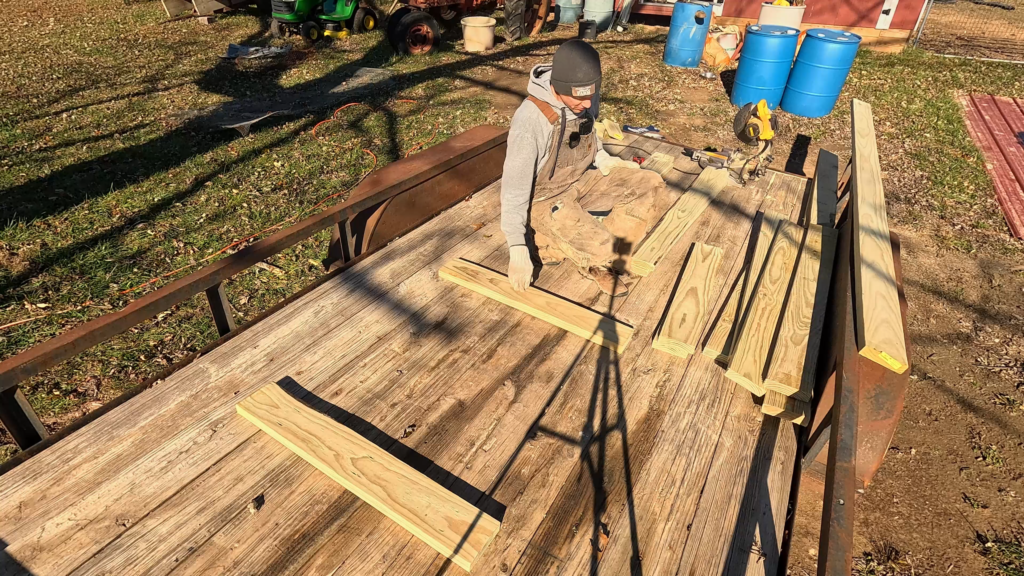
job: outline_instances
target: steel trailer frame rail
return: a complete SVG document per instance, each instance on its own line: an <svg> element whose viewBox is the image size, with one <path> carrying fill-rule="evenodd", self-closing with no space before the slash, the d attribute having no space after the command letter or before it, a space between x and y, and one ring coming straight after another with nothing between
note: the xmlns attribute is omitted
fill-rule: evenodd
<svg viewBox="0 0 1024 576"><path fill-rule="evenodd" d="M272 235L139 298L121 310L95 318L64 333L0 362L0 420L22 450L38 445L49 436L19 386L24 381L98 344L122 333L197 294L206 293L215 323L221 338L198 354L188 357L160 377L165 377L221 343L238 329L225 296L223 283L235 275L325 229L332 228L332 238L324 264L330 272L340 271L342 266L385 245L499 178L505 153L507 129L485 125L472 129L408 158L396 161L371 174L353 190L346 201L330 207ZM101 408L63 429L61 437L106 411ZM154 379L107 404L114 406L151 385ZM0 468L0 472L8 470L31 455L22 453ZM386 229L375 230L381 221L387 222ZM263 313L245 327L265 317Z"/></svg>

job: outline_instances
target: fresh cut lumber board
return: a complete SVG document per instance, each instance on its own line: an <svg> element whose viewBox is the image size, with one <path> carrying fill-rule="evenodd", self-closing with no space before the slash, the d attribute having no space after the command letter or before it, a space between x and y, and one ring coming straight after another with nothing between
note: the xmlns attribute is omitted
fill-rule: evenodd
<svg viewBox="0 0 1024 576"><path fill-rule="evenodd" d="M871 109L868 103L854 99L852 103L853 147L853 251L854 295L856 303L856 335L860 354L897 373L904 373L909 366L901 317L880 166Z"/></svg>
<svg viewBox="0 0 1024 576"><path fill-rule="evenodd" d="M667 315L653 342L654 348L683 358L694 353L710 306L718 294L712 288L725 253L720 248L700 243L694 243L677 288L670 302Z"/></svg>
<svg viewBox="0 0 1024 576"><path fill-rule="evenodd" d="M718 195L731 181L727 170L708 167L704 169L686 192L682 195L648 235L640 243L631 260L631 271L640 276L646 276L652 272L662 257L701 215Z"/></svg>
<svg viewBox="0 0 1024 576"><path fill-rule="evenodd" d="M619 353L624 350L633 334L633 327L550 293L531 286L523 292L518 292L513 289L506 276L469 261L460 258L449 262L438 271L440 277L533 316Z"/></svg>
<svg viewBox="0 0 1024 576"><path fill-rule="evenodd" d="M762 413L793 422L795 424L806 427L811 422L811 411L809 402L786 396L776 391L768 390L764 398L762 406Z"/></svg>
<svg viewBox="0 0 1024 576"><path fill-rule="evenodd" d="M779 225L785 218L778 213L771 212L762 214L755 243L753 256L734 286L703 349L703 354L727 366L732 357L740 330L742 317L759 278L777 229Z"/></svg>
<svg viewBox="0 0 1024 576"><path fill-rule="evenodd" d="M783 314L780 328L765 381L765 387L802 401L810 401L815 384L815 372L822 338L835 249L838 234L834 228L810 224L795 270L793 283Z"/></svg>
<svg viewBox="0 0 1024 576"><path fill-rule="evenodd" d="M364 501L467 571L471 569L474 560L497 533L501 523L473 506L349 428L301 403L276 384L270 384L260 389L235 406L239 414Z"/></svg>
<svg viewBox="0 0 1024 576"><path fill-rule="evenodd" d="M725 376L759 396L764 396L763 375L787 290L800 247L803 241L805 229L787 220L781 224L749 306L745 312L734 355Z"/></svg>

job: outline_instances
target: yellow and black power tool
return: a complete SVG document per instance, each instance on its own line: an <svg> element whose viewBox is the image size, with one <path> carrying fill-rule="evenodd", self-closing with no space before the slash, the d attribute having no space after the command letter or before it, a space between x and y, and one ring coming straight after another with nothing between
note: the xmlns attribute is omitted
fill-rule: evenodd
<svg viewBox="0 0 1024 576"><path fill-rule="evenodd" d="M749 103L741 108L734 119L734 133L740 141L747 145L760 145L757 154L745 160L739 170L740 182L745 184L747 180L755 180L763 176L766 172L773 159L772 152L773 140L779 129L777 117L769 109L766 101L763 99L756 103ZM752 161L756 163L751 167Z"/></svg>
<svg viewBox="0 0 1024 576"><path fill-rule="evenodd" d="M740 109L734 120L733 126L736 137L746 145L760 144L757 154L751 156L738 150L724 149L720 151L698 150L684 147L684 153L695 161L702 168L710 167L727 169L735 180L742 184L758 179L764 176L772 160L772 141L779 129L777 118L770 111L765 100L759 102L747 104Z"/></svg>

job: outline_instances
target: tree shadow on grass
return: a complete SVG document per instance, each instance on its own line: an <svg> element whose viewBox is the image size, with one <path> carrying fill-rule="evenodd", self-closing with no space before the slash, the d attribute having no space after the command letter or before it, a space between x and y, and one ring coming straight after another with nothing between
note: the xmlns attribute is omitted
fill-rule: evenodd
<svg viewBox="0 0 1024 576"><path fill-rule="evenodd" d="M279 82L283 68L257 74L233 69L231 63L219 63L210 68L198 84L212 91L218 91L236 99L209 110L157 138L66 167L50 174L0 191L0 226L9 227L19 222L45 218L68 210L91 198L101 197L180 166L221 146L235 137L231 131L208 132L208 120L237 100L249 95L253 82ZM315 115L269 144L224 163L198 177L194 184L128 217L124 223L40 255L22 272L0 282L0 293L8 293L54 265L72 258L104 242L117 241L134 225L154 218L175 203L191 197L209 180L275 146L281 146L295 138L322 116ZM455 78L499 90L507 90L473 78L466 73L479 66L495 66L561 44L561 39L548 39L539 42L525 43L498 52L470 56L458 62L434 65L419 71L396 75L389 79L372 82L361 87L360 94L368 94L367 103L381 105L399 92L442 78ZM379 43L359 58L316 79L291 87L278 89L275 98L284 99L330 91L360 68L381 66L392 57L383 34ZM390 159L396 159L401 148L393 116L385 144ZM595 44L643 44L651 40L609 40ZM280 126L284 118L259 124L260 131Z"/></svg>

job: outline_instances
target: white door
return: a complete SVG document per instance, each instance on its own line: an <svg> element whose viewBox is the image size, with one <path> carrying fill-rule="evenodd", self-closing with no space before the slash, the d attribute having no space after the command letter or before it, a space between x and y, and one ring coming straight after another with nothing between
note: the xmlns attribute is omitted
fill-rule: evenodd
<svg viewBox="0 0 1024 576"><path fill-rule="evenodd" d="M897 8L898 0L885 0L883 7L880 14L876 25L876 29L885 30L889 29L894 15Z"/></svg>

